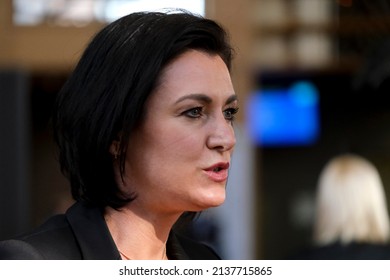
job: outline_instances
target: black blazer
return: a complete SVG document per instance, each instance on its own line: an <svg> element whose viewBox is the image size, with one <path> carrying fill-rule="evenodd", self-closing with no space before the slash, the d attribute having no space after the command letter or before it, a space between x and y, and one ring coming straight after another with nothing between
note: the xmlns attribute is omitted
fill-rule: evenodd
<svg viewBox="0 0 390 280"><path fill-rule="evenodd" d="M64 214L54 216L42 225L30 233L17 238L0 242L0 259L5 260L80 260L84 259L95 260L120 260L121 258L118 250L114 242L103 217L103 213L97 208L90 208L81 203L77 202ZM169 236L167 243L167 254L169 259L199 259L203 260L220 258L212 249L207 246L184 237L177 234L172 231Z"/></svg>

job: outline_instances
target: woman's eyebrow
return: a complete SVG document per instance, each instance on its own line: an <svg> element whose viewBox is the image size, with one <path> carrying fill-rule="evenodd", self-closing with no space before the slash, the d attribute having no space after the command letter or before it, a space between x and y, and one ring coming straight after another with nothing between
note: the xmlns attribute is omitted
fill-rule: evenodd
<svg viewBox="0 0 390 280"><path fill-rule="evenodd" d="M196 94L191 94L180 97L175 103L176 104L189 99L201 101L205 103L210 104L212 101L212 99L208 96L204 94L194 93ZM238 99L236 94L234 94L230 96L225 103L225 105L229 104L237 100L239 100Z"/></svg>
<svg viewBox="0 0 390 280"><path fill-rule="evenodd" d="M230 96L227 100L225 104L226 105L238 100L238 98L236 94L234 94Z"/></svg>
<svg viewBox="0 0 390 280"><path fill-rule="evenodd" d="M212 99L208 96L204 94L194 93L195 94L191 94L180 97L175 103L176 104L188 99L196 100L201 101L208 104L212 102Z"/></svg>

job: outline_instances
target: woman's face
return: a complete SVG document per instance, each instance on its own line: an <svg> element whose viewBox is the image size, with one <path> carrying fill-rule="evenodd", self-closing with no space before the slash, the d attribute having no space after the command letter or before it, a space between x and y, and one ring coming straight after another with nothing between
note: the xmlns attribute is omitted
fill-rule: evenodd
<svg viewBox="0 0 390 280"><path fill-rule="evenodd" d="M140 126L131 134L128 147L125 166L125 188L138 194L137 199L131 203L147 209L162 212L180 213L184 211L197 211L220 205L225 200L225 187L234 146L236 141L232 124L238 105L228 69L222 59L216 55L212 55L199 51L191 50L186 52L171 63L164 70L158 87L152 94L146 104L146 115Z"/></svg>

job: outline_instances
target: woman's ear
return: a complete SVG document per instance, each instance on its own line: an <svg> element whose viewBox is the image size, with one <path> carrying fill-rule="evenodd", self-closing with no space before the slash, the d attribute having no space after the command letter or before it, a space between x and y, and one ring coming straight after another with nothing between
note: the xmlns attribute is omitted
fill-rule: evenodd
<svg viewBox="0 0 390 280"><path fill-rule="evenodd" d="M114 157L115 161L120 155L120 148L121 138L121 134L118 134L118 135L112 142L109 149L110 154Z"/></svg>

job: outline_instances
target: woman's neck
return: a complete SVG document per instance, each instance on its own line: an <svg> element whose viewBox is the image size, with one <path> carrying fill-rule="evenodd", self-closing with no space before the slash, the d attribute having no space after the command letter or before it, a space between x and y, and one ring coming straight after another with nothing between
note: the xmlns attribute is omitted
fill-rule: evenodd
<svg viewBox="0 0 390 280"><path fill-rule="evenodd" d="M121 255L122 259L154 259L158 260L163 259L167 259L166 254L166 244L170 231L178 216L163 216L152 215L137 208L135 205L131 206L132 202L129 206L125 206L119 210L107 207L104 215L107 225L115 243Z"/></svg>

